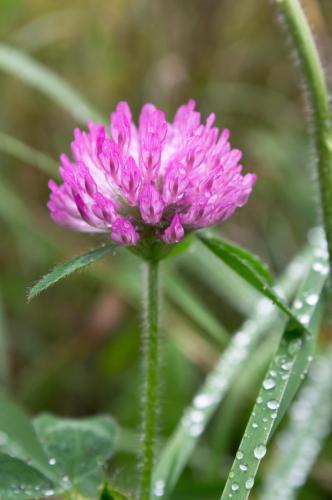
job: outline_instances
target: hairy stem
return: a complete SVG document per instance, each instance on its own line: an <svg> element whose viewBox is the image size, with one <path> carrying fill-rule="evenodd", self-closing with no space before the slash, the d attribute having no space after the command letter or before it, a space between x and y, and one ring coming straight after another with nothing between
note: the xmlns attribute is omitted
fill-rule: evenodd
<svg viewBox="0 0 332 500"><path fill-rule="evenodd" d="M142 465L140 487L140 500L149 500L151 491L151 487L152 473L154 464L158 406L158 396L159 354L158 350L159 340L159 322L158 318L159 312L159 289L158 282L159 266L158 262L148 262L147 265L145 308L145 313L143 335L144 373L143 400L142 458Z"/></svg>
<svg viewBox="0 0 332 500"><path fill-rule="evenodd" d="M323 221L328 245L330 266L332 262L332 123L327 84L323 68L313 35L299 0L275 0L284 21L285 28L289 32L295 53L300 64L307 93L307 97L312 121L311 125L313 141L315 149L316 161L320 195L320 203Z"/></svg>

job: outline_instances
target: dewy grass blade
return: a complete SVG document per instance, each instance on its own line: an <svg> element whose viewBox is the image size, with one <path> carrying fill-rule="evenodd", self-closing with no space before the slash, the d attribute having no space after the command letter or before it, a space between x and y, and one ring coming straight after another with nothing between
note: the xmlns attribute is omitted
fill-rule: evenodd
<svg viewBox="0 0 332 500"><path fill-rule="evenodd" d="M57 266L42 278L29 290L28 297L28 301L31 300L43 291L69 275L89 265L114 251L114 244L107 244L109 245L104 245L72 259L64 263Z"/></svg>
<svg viewBox="0 0 332 500"><path fill-rule="evenodd" d="M260 261L257 257L244 249L216 237L199 234L198 237L203 244L207 246L211 251L263 295L269 299L291 319L301 330L308 330L308 326L305 322L301 321L301 317L297 317L282 298L272 286L272 279L265 264ZM329 271L328 266L324 266L327 274Z"/></svg>
<svg viewBox="0 0 332 500"><path fill-rule="evenodd" d="M10 155L36 168L44 173L53 177L57 174L58 163L53 159L47 155L31 147L14 137L0 132L0 151Z"/></svg>
<svg viewBox="0 0 332 500"><path fill-rule="evenodd" d="M259 339L280 320L280 313L270 302L263 298L258 301L252 317L244 323L241 329L234 335L227 348L222 354L216 366L209 375L190 405L185 412L179 424L163 450L154 473L154 491L151 498L155 499L161 496L165 499L170 494L187 462L198 440L237 375ZM293 293L299 281L312 263L312 254L306 251L290 264L279 283L279 286L288 297Z"/></svg>
<svg viewBox="0 0 332 500"><path fill-rule="evenodd" d="M294 500L297 496L297 490L304 484L329 432L332 419L332 350L330 346L326 355L316 358L310 370L308 380L302 389L298 398L292 406L290 414L290 419L286 427L278 437L277 444L277 451L272 460L271 466L263 485L263 489L260 500L274 500L279 497L285 500Z"/></svg>
<svg viewBox="0 0 332 500"><path fill-rule="evenodd" d="M276 427L276 423L287 409L285 405L290 403L292 397L299 386L302 378L310 363L315 346L317 333L319 329L323 306L323 302L320 298L327 277L326 273L321 271L327 266L327 255L325 250L317 249L314 262L300 290L294 303L294 314L302 316L305 323L310 325L311 334L304 333L295 325L289 322L280 343L267 372L241 442L226 483L221 499L227 500L235 493L238 500L243 500L247 499L253 486L260 463L267 451L267 445Z"/></svg>
<svg viewBox="0 0 332 500"><path fill-rule="evenodd" d="M37 89L49 97L60 105L65 109L77 120L84 123L89 119L98 122L102 122L103 118L74 88L50 69L38 62L29 55L20 50L2 43L0 43L0 69L19 78L29 85Z"/></svg>

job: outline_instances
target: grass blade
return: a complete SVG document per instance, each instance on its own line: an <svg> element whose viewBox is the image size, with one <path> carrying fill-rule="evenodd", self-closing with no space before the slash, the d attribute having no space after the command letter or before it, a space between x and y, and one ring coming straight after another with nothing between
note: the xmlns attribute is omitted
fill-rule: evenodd
<svg viewBox="0 0 332 500"><path fill-rule="evenodd" d="M10 74L19 78L27 84L37 89L49 97L69 112L75 120L85 123L88 118L98 122L103 122L103 117L67 82L60 77L53 71L37 61L29 55L20 50L2 43L0 43L0 69Z"/></svg>
<svg viewBox="0 0 332 500"><path fill-rule="evenodd" d="M294 500L297 496L297 491L304 483L323 445L324 440L329 433L332 416L332 350L330 346L327 354L316 358L311 368L307 382L302 389L298 398L291 408L290 419L286 428L278 437L277 446L277 452L273 459L268 475L263 484L263 491L260 497L261 500L273 500L281 497L285 500Z"/></svg>
<svg viewBox="0 0 332 500"><path fill-rule="evenodd" d="M280 313L265 298L258 301L254 312L250 319L245 322L239 331L233 335L228 347L222 354L216 366L208 376L190 405L186 410L179 424L163 449L154 473L154 492L153 499L158 498L163 491L163 497L167 498L173 489L193 450L200 436L205 429L216 410L225 396L231 384L240 372L243 365L257 343L270 328L280 321ZM299 281L312 263L312 255L305 251L290 264L279 284L285 295L292 295ZM194 421L199 414L199 422Z"/></svg>
<svg viewBox="0 0 332 500"><path fill-rule="evenodd" d="M42 278L29 290L28 297L28 301L30 301L40 293L56 283L60 280L77 271L91 264L97 260L105 256L114 251L114 244L107 244L109 245L104 245L72 259L56 267L49 273Z"/></svg>
<svg viewBox="0 0 332 500"><path fill-rule="evenodd" d="M58 163L53 159L47 155L38 151L12 136L0 132L0 151L10 155L21 161L25 162L41 171L47 175L54 177L57 176Z"/></svg>
<svg viewBox="0 0 332 500"><path fill-rule="evenodd" d="M294 304L294 314L304 315L313 333L304 335L302 331L289 322L273 359L266 374L255 405L252 412L223 492L221 500L228 499L235 491L238 500L243 500L247 499L253 486L260 463L266 453L266 447L276 427L276 420L281 418L300 384L302 378L310 363L315 345L323 308L323 304L319 299L327 278L326 273L321 271L327 264L325 253L319 251Z"/></svg>
<svg viewBox="0 0 332 500"><path fill-rule="evenodd" d="M212 312L207 310L202 302L184 282L178 275L176 277L174 273L168 272L164 274L165 289L169 292L169 296L173 302L180 306L182 310L213 338L221 345L225 345L229 339L229 335L218 319L214 316Z"/></svg>
<svg viewBox="0 0 332 500"><path fill-rule="evenodd" d="M271 286L272 280L265 265L255 256L243 249L229 243L219 238L208 236L199 235L198 238L217 256L262 294L272 301L280 309L297 325L299 329L306 330L308 325L304 322L301 322L301 318L297 317L284 301ZM324 270L328 273L329 268L325 265Z"/></svg>

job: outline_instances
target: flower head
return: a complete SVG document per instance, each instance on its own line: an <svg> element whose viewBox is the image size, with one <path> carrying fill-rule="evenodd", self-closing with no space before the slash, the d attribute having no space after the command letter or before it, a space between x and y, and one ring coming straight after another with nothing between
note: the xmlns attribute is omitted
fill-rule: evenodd
<svg viewBox="0 0 332 500"><path fill-rule="evenodd" d="M246 204L256 179L254 174L241 175L241 151L231 148L229 141L230 132L225 128L221 133L213 125L215 114L209 115L205 124L201 123L200 113L195 110L195 102L191 100L179 108L172 123L167 122L164 113L151 104L145 104L140 114L138 129L133 122L131 112L126 102L120 102L111 117L109 134L104 126L89 122L87 133L76 128L71 146L73 161L62 153L60 172L63 182L59 187L52 179L49 183L51 193L48 207L54 222L77 231L110 233L112 240L122 245L133 246L141 239L154 237L168 244L177 243L191 230L216 224L230 217L237 208Z"/></svg>

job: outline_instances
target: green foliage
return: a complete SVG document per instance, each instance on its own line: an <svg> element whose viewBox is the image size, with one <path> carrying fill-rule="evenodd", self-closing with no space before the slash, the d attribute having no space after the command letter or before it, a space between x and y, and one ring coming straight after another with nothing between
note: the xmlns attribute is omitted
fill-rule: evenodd
<svg viewBox="0 0 332 500"><path fill-rule="evenodd" d="M49 273L39 280L29 291L28 296L28 300L31 300L43 291L52 286L60 280L77 271L89 265L114 251L114 244L109 244L107 245L103 245L99 247L57 266Z"/></svg>
<svg viewBox="0 0 332 500"><path fill-rule="evenodd" d="M305 315L313 333L303 335L302 329L297 328L290 322L287 326L276 352L266 373L254 407L251 414L222 495L222 500L227 499L232 492L236 492L238 500L244 500L248 497L253 486L260 463L266 453L268 443L275 430L278 423L288 408L312 360L324 305L319 299L327 277L326 273L321 273L321 268L326 265L326 260L318 248L318 254L300 290L294 303L294 310L299 310Z"/></svg>
<svg viewBox="0 0 332 500"><path fill-rule="evenodd" d="M330 346L327 353L318 355L310 369L309 376L300 393L290 410L290 417L286 427L278 437L277 448L273 456L263 483L263 489L260 500L274 500L282 492L283 500L293 500L297 498L300 485L304 484L330 430L332 415L332 354Z"/></svg>
<svg viewBox="0 0 332 500"><path fill-rule="evenodd" d="M45 414L37 417L34 421L34 426L41 443L48 457L48 462L57 476L60 489L73 491L92 496L96 493L97 489L103 478L102 468L111 455L115 447L116 429L114 421L109 416L99 416L81 419L64 419Z"/></svg>
<svg viewBox="0 0 332 500"><path fill-rule="evenodd" d="M18 500L33 499L51 496L54 495L53 483L32 466L27 464L21 460L2 453L0 453L0 498L8 500Z"/></svg>
<svg viewBox="0 0 332 500"><path fill-rule="evenodd" d="M272 287L272 279L266 267L256 256L245 250L229 243L219 238L207 236L199 235L199 239L216 255L224 262L228 265L262 294L268 298L278 307L302 330L306 329L306 326L288 306ZM328 273L328 267L324 266L327 270Z"/></svg>
<svg viewBox="0 0 332 500"><path fill-rule="evenodd" d="M282 328L284 322L274 307L270 307L264 298L257 302L252 315L233 336L227 347L220 357L214 368L208 375L206 379L194 397L192 403L185 411L177 427L163 449L156 467L154 477L155 493L157 484L163 493L166 499L172 491L182 471L189 460L198 440L206 428L212 417L224 399L233 382L240 377L246 362L250 359L255 348L265 335L272 330ZM278 284L286 294L291 295L298 284L299 279L305 274L312 263L312 255L308 256L305 252L297 257L289 266ZM153 498L157 498L156 494Z"/></svg>

